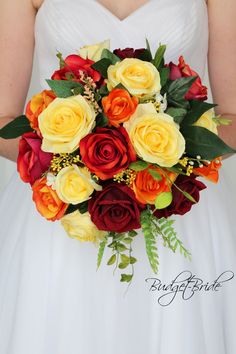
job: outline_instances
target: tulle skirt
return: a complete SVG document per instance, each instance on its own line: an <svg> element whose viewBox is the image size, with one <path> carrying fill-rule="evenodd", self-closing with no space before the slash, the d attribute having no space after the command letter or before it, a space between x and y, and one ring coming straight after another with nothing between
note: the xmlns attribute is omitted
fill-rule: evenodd
<svg viewBox="0 0 236 354"><path fill-rule="evenodd" d="M235 210L236 186L235 177L230 167L236 160L232 158L226 161L218 186L208 182L208 188L201 192L201 202L192 208L191 212L183 217L176 217L175 226L181 239L192 254L192 260L185 259L182 255L173 253L163 246L159 239L159 250L160 266L158 275L153 274L149 265L145 251L144 239L141 232L134 242L133 252L138 261L135 265L134 280L127 291L127 284L120 283L120 269L113 274L113 267L105 265L110 253L106 250L100 270L96 271L97 248L92 243L82 243L68 237L59 222L48 222L38 214L33 203L30 188L20 181L19 177L15 174L0 199L0 354L198 354L236 354L236 312L235 297L236 289L235 278L225 282L215 289L210 285L225 271L225 279L236 270L236 247ZM173 297L173 286L171 294L159 299L171 291L170 283L181 273L179 286L185 275L191 274L209 285L190 296L193 284L189 283L189 288L178 292ZM161 283L166 285L166 289L154 285L155 281L149 278L158 278Z"/></svg>

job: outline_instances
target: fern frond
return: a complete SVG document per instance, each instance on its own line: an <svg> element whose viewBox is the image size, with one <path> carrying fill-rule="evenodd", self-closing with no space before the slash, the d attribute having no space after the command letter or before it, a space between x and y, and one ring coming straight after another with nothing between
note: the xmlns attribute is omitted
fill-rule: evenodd
<svg viewBox="0 0 236 354"><path fill-rule="evenodd" d="M98 253L97 262L97 271L100 266L104 253L105 248L108 241L108 236L106 235L104 239L100 242Z"/></svg>
<svg viewBox="0 0 236 354"><path fill-rule="evenodd" d="M154 273L157 274L158 272L159 260L156 243L156 236L154 232L153 231L152 218L152 214L149 209L147 209L141 213L141 218L140 218L142 230L144 235L147 257L148 255L149 262Z"/></svg>
<svg viewBox="0 0 236 354"><path fill-rule="evenodd" d="M191 253L184 247L183 243L177 236L177 234L174 229L172 225L174 224L174 220L170 220L166 218L162 217L164 218L158 219L156 218L155 222L158 228L158 231L160 235L163 239L165 245L169 245L167 246L174 252L176 252L176 250L179 250L180 254L183 254L185 258L191 259Z"/></svg>

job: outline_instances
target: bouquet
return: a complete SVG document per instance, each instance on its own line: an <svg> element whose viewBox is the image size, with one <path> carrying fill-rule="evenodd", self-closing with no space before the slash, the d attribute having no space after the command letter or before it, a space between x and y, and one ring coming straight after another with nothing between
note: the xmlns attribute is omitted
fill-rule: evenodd
<svg viewBox="0 0 236 354"><path fill-rule="evenodd" d="M200 192L207 187L198 178L202 177L217 183L222 155L236 152L220 139L217 134L217 125L230 123L225 119L214 114L215 104L207 103L207 89L202 83L198 74L189 67L181 55L178 63L166 63L164 58L166 46L161 44L153 57L147 40L146 48L133 50L132 48L109 50L109 40L95 45L82 47L77 54L69 55L64 59L61 53L57 54L60 66L47 81L49 88L34 96L27 105L25 114L17 118L0 130L0 136L6 139L20 137L17 166L21 179L32 186L32 197L38 211L46 219L52 221L60 220L62 225L69 236L78 240L94 242L98 248L97 266L100 266L106 247L111 250L107 264L122 270L121 281L130 283L134 273L134 264L137 260L133 254L132 243L136 236L143 237L149 263L154 273L158 272L157 236L162 240L164 245L174 252L178 250L186 257L190 257L190 252L186 249L174 230L173 221L169 217L174 214L185 215L199 200ZM136 233L141 228L142 233Z"/></svg>

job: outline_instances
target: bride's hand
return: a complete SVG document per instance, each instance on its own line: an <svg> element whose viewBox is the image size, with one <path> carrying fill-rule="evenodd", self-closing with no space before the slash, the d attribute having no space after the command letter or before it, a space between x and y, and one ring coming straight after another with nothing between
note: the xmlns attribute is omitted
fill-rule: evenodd
<svg viewBox="0 0 236 354"><path fill-rule="evenodd" d="M224 1L220 0L208 0L209 28L209 49L208 56L209 74L214 102L215 102L219 105L216 109L217 114L221 114L225 118L232 120L232 126L219 126L219 135L226 143L235 148L236 148L236 106L235 102L236 96L236 24L235 20L236 8L236 0L230 0Z"/></svg>
<svg viewBox="0 0 236 354"><path fill-rule="evenodd" d="M22 114L28 90L32 70L32 66L34 47L34 24L36 11L31 0L8 0L0 2L0 68L1 72L0 79L0 128L6 124L12 119ZM12 160L16 160L18 149L18 140L6 140L0 139L0 155Z"/></svg>

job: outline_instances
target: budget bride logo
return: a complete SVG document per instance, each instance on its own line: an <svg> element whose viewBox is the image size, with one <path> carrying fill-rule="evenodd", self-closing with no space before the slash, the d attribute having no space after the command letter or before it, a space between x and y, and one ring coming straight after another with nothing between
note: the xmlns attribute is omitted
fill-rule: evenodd
<svg viewBox="0 0 236 354"><path fill-rule="evenodd" d="M177 297L181 298L185 301L192 299L197 293L206 294L219 292L228 283L233 280L234 276L234 272L230 270L222 272L219 276L213 280L209 281L205 281L196 275L191 272L186 270L180 273L172 280L168 283L162 282L162 280L158 278L152 277L144 279L148 285L150 292L154 292L157 296L157 300L158 304L164 307L172 304Z"/></svg>

